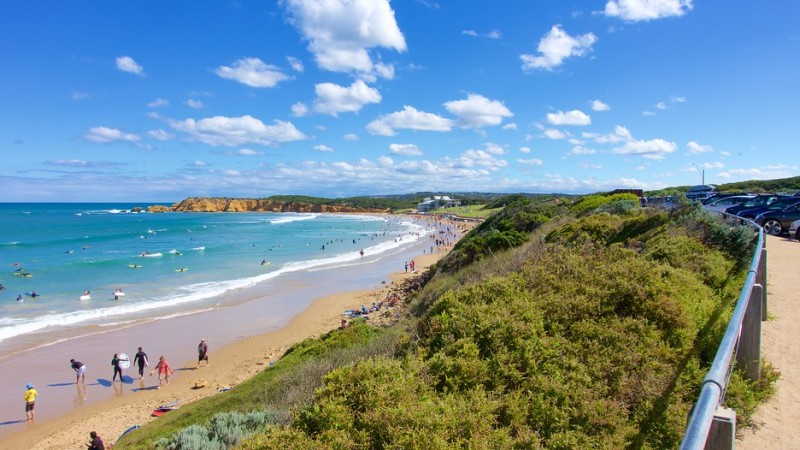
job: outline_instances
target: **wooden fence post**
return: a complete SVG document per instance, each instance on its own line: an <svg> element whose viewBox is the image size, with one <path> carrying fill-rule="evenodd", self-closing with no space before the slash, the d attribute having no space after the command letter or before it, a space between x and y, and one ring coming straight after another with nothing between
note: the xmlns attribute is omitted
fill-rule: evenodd
<svg viewBox="0 0 800 450"><path fill-rule="evenodd" d="M738 349L736 355L736 364L743 368L747 377L752 380L758 380L760 377L761 348L760 344L761 336L762 308L763 286L759 284L754 284L750 296L747 309L744 316L740 332Z"/></svg>

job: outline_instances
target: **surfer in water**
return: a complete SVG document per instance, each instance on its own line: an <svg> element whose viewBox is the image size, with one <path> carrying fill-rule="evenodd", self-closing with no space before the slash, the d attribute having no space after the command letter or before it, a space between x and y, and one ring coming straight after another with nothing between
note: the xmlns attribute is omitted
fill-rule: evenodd
<svg viewBox="0 0 800 450"><path fill-rule="evenodd" d="M123 293L122 289L120 288L116 288L114 294L114 300L119 300L120 295Z"/></svg>
<svg viewBox="0 0 800 450"><path fill-rule="evenodd" d="M20 302L24 302L23 296L20 294L19 296L18 294L17 301Z"/></svg>

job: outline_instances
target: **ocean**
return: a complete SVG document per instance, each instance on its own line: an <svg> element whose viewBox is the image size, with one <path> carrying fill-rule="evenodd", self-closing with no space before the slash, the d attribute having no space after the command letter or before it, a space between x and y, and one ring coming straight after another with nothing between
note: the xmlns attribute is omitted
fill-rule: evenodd
<svg viewBox="0 0 800 450"><path fill-rule="evenodd" d="M0 354L7 356L71 339L162 319L227 307L240 299L231 293L255 286L278 286L302 273L348 268L395 256L414 245L418 247L431 231L424 223L393 217L365 215L284 213L136 213L134 204L18 204L0 204L0 282L5 288L0 293ZM113 299L118 288L125 294L117 300ZM87 290L91 299L80 300Z"/></svg>

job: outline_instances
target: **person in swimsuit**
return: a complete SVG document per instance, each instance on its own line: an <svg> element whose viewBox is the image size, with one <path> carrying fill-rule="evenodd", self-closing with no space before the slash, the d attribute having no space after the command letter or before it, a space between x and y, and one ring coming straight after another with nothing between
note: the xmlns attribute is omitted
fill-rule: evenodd
<svg viewBox="0 0 800 450"><path fill-rule="evenodd" d="M158 371L159 377L159 386L155 389L160 389L162 382L162 378L169 386L170 382L169 379L169 375L174 373L165 357L161 355L158 363L154 370L150 372L150 377L154 372Z"/></svg>
<svg viewBox="0 0 800 450"><path fill-rule="evenodd" d="M70 365L72 369L76 372L76 385L80 382L85 382L85 373L86 365L81 362L77 361L74 359L70 359Z"/></svg>

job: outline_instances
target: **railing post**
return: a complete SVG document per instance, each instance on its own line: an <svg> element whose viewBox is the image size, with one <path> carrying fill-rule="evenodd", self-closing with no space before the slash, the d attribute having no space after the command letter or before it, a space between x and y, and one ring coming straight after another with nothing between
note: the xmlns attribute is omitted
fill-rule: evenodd
<svg viewBox="0 0 800 450"><path fill-rule="evenodd" d="M736 425L736 412L731 409L719 407L715 412L713 420L705 446L705 450L734 450Z"/></svg>
<svg viewBox="0 0 800 450"><path fill-rule="evenodd" d="M749 299L747 308L743 318L739 338L738 350L736 356L736 363L743 368L746 376L752 380L756 380L760 379L761 335L762 310L763 292L763 286L759 284L754 284Z"/></svg>
<svg viewBox="0 0 800 450"><path fill-rule="evenodd" d="M761 255L759 265L756 277L756 282L761 285L763 289L762 299L762 321L766 321L768 312L767 307L768 303L767 298L767 248L762 248Z"/></svg>

